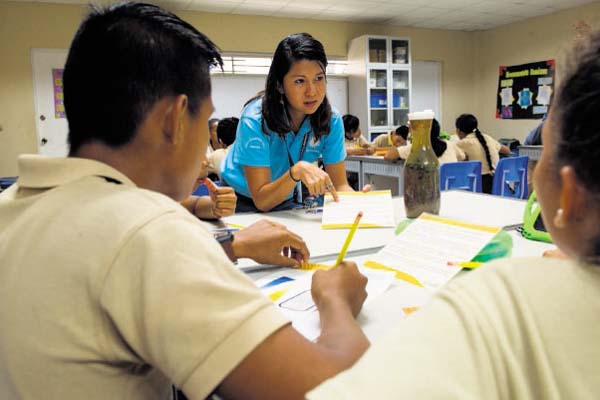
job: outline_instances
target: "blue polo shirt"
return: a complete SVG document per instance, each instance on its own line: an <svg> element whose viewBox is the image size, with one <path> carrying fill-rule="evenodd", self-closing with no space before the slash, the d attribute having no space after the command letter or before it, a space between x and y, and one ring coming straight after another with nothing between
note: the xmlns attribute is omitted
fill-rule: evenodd
<svg viewBox="0 0 600 400"><path fill-rule="evenodd" d="M235 142L230 146L227 156L221 165L223 179L239 193L247 197L251 197L244 172L244 166L259 167L269 167L272 182L287 172L290 167L288 156L288 150L294 163L298 162L304 136L309 135L304 153L301 160L313 163L321 156L325 164L334 164L345 160L346 156L343 124L340 114L332 109L332 114L329 134L321 137L319 141L315 142L309 118L305 119L296 135L290 131L282 138L266 127L268 134L263 133L262 122L263 118L261 113L262 99L259 98L249 104L243 109L237 130ZM293 189L286 198L291 198L293 194Z"/></svg>

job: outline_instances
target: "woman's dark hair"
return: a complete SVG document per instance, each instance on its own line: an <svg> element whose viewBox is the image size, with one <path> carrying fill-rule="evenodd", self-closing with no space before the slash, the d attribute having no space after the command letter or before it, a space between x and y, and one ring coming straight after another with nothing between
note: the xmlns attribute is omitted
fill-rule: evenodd
<svg viewBox="0 0 600 400"><path fill-rule="evenodd" d="M296 33L288 36L282 40L276 48L266 82L265 93L263 97L262 108L263 121L269 129L275 132L282 137L292 129L288 109L288 102L285 96L280 91L283 86L283 79L295 62L302 60L317 61L325 74L328 63L323 46L320 42L307 33ZM331 116L331 108L326 95L315 113L310 115L310 123L316 142L322 136L329 133ZM263 131L266 132L263 126Z"/></svg>
<svg viewBox="0 0 600 400"><path fill-rule="evenodd" d="M431 139L431 144L436 157L440 157L447 149L447 143L439 136L441 130L439 122L435 119L433 119L432 122L430 137Z"/></svg>
<svg viewBox="0 0 600 400"><path fill-rule="evenodd" d="M409 127L405 125L402 125L397 128L396 127L395 133L400 136L405 140L407 140L409 133Z"/></svg>
<svg viewBox="0 0 600 400"><path fill-rule="evenodd" d="M359 126L359 118L355 116L350 114L347 114L342 117L344 127L344 131L346 132L355 133Z"/></svg>
<svg viewBox="0 0 600 400"><path fill-rule="evenodd" d="M494 170L489 149L484 137L478 128L478 122L475 116L471 114L462 114L457 118L455 123L455 127L465 134L475 133L476 137L482 146L483 147L490 171Z"/></svg>
<svg viewBox="0 0 600 400"><path fill-rule="evenodd" d="M218 48L204 35L172 13L153 5L140 3L119 3L105 8L92 6L89 14L80 25L71 45L65 67L63 78L65 108L69 126L70 152L76 152L83 143L98 141L115 148L128 143L134 136L145 115L158 100L167 96L185 94L188 98L188 110L192 115L196 114L202 101L211 94L209 67L223 64Z"/></svg>

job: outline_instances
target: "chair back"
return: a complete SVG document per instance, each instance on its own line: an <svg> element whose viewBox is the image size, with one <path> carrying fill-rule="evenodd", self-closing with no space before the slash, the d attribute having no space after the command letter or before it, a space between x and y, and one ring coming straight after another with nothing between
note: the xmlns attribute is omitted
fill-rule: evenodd
<svg viewBox="0 0 600 400"><path fill-rule="evenodd" d="M199 196L208 196L209 194L208 188L206 184L202 183L204 184L201 184L196 188L192 194L192 195ZM224 185L221 181L217 180L212 182L217 186L224 186Z"/></svg>
<svg viewBox="0 0 600 400"><path fill-rule="evenodd" d="M481 161L462 161L460 162L455 162L445 163L440 166L440 190L460 189L475 192L482 192Z"/></svg>
<svg viewBox="0 0 600 400"><path fill-rule="evenodd" d="M528 199L528 156L521 156L519 157L510 157L500 159L495 169L492 187L492 194L507 197L523 199Z"/></svg>

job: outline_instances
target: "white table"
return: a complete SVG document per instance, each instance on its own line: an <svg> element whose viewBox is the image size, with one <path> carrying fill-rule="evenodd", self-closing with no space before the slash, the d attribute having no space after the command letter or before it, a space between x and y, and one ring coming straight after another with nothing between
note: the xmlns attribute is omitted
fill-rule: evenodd
<svg viewBox="0 0 600 400"><path fill-rule="evenodd" d="M505 227L521 223L526 201L463 191L446 191L441 193L441 216L478 224ZM337 230L320 230L320 214L306 214L303 209L260 214L238 214L224 219L227 222L246 226L262 218L267 218L284 224L304 238L311 252L312 259L318 262L333 263L347 235L347 229ZM363 308L358 320L370 339L376 339L405 316L398 308L406 305L407 297L430 296L429 292L420 292L413 286L402 281L396 281L388 291ZM370 254L376 253L380 248L391 241L394 236L393 229L387 228L379 229L361 229L357 231L346 258L358 262L362 261ZM514 230L508 230L513 240L512 257L539 256L544 250L555 247L550 244L527 240ZM402 221L405 217L402 198L393 198L396 223ZM248 273L252 279L257 280L273 272L272 268L268 271L260 271ZM249 259L241 265L252 265Z"/></svg>

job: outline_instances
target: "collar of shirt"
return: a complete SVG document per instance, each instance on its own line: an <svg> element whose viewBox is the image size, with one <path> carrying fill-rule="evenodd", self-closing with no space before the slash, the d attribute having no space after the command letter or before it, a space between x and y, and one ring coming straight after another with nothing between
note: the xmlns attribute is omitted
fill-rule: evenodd
<svg viewBox="0 0 600 400"><path fill-rule="evenodd" d="M82 178L88 176L99 176L113 180L129 186L136 186L129 178L117 170L101 162L89 159L70 157L66 158L52 157L48 157L37 155L21 155L18 159L18 166L19 174L18 183L20 187L35 189L49 188L59 186Z"/></svg>

